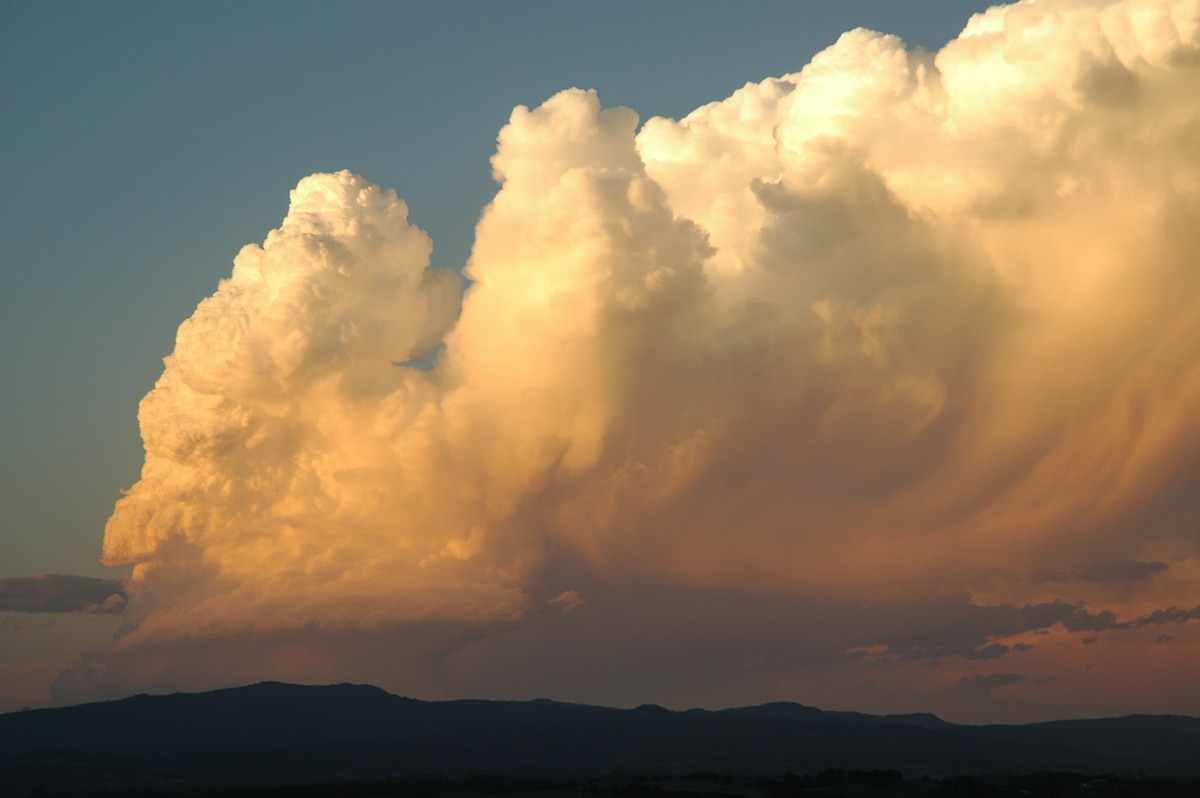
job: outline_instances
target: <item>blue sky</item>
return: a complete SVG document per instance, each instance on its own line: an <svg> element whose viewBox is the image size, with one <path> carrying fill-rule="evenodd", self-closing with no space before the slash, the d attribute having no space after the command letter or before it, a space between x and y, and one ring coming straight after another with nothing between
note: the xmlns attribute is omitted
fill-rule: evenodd
<svg viewBox="0 0 1200 798"><path fill-rule="evenodd" d="M648 116L679 117L752 81L796 71L846 29L862 26L899 35L910 45L935 49L954 36L983 1L858 2L613 2L354 2L4 2L0 7L0 266L3 282L0 439L0 578L44 573L107 574L96 562L105 521L120 491L136 481L142 455L136 420L137 404L158 377L178 325L228 272L240 247L261 240L286 213L288 190L309 173L347 168L398 192L435 243L434 264L456 269L468 256L476 217L495 191L488 164L498 131L515 105L537 105L564 87L595 88L605 106L624 105Z"/></svg>

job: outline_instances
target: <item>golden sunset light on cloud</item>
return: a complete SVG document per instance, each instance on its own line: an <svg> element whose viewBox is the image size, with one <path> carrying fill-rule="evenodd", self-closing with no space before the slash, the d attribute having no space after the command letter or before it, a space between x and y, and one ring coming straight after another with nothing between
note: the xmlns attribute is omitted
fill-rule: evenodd
<svg viewBox="0 0 1200 798"><path fill-rule="evenodd" d="M395 192L345 170L301 179L280 226L236 255L232 272L181 326L161 378L138 409L146 456L141 478L117 504L104 534L104 564L127 567L123 631L57 679L55 701L74 702L152 691L203 689L260 680L363 681L415 697L551 698L595 703L712 706L779 700L874 712L932 710L953 721L1022 720L1130 712L1200 712L1200 315L1200 2L1047 0L990 8L937 54L908 48L897 37L854 29L795 73L749 85L678 120L646 119L577 88L513 111L491 164L500 190L481 215L465 276L429 266L433 244Z"/></svg>

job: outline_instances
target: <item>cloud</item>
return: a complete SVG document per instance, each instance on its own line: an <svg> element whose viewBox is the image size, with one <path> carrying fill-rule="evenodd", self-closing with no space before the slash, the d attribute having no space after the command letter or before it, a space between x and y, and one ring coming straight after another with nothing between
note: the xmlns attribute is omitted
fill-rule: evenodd
<svg viewBox="0 0 1200 798"><path fill-rule="evenodd" d="M996 640L1006 638L1010 639L1059 627L1071 633L1141 628L1148 625L1183 622L1200 618L1200 607L1187 611L1174 607L1155 611L1128 621L1119 621L1116 613L1110 610L1090 611L1082 605L1055 601L1017 607L1009 604L982 605L971 602L941 602L928 609L923 623L919 625L909 623L884 635L860 643L851 652L858 655L874 646L873 655L903 660L939 660L950 656L970 660L998 658L1013 650L1021 651L1031 649L1032 645L1019 640L1009 645Z"/></svg>
<svg viewBox="0 0 1200 798"><path fill-rule="evenodd" d="M1006 673L994 672L990 674L979 674L964 678L955 685L955 689L974 692L980 691L985 692L993 689L1023 682L1027 678L1023 675L1016 673Z"/></svg>
<svg viewBox="0 0 1200 798"><path fill-rule="evenodd" d="M1119 629L1137 629L1143 627L1170 623L1179 624L1192 620L1200 619L1200 606L1184 609L1173 606L1165 609L1158 609L1128 621L1118 621L1115 613L1105 610L1098 613L1091 613L1078 608L1070 617L1064 619L1063 624L1069 631L1095 631Z"/></svg>
<svg viewBox="0 0 1200 798"><path fill-rule="evenodd" d="M1053 582L1080 581L1101 583L1119 581L1138 581L1150 578L1168 570L1168 564L1161 561L1146 562L1140 561L1113 563L1088 563L1053 572L1037 572L1031 578L1031 582Z"/></svg>
<svg viewBox="0 0 1200 798"><path fill-rule="evenodd" d="M1083 606L1057 601L1020 607L1005 604L988 605L944 603L928 614L924 623L918 626L910 624L900 630L861 643L850 652L859 656L874 645L873 655L904 660L914 659L939 660L950 656L970 660L998 658L1013 650L1021 651L1031 649L1032 645L1018 640L1010 645L997 642L997 638L1014 638L1058 626L1070 633L1128 630L1169 623L1180 624L1200 618L1200 606L1189 609L1173 607L1158 609L1126 621L1118 620L1118 614L1110 610L1090 611Z"/></svg>
<svg viewBox="0 0 1200 798"><path fill-rule="evenodd" d="M1200 605L1189 609L1183 609L1175 607L1154 611L1133 621L1117 625L1116 628L1138 628L1143 626L1164 624L1169 623L1180 624L1187 621L1200 619Z"/></svg>
<svg viewBox="0 0 1200 798"><path fill-rule="evenodd" d="M577 608L583 604L586 600L576 591L565 591L549 601L549 605L557 607L567 611Z"/></svg>
<svg viewBox="0 0 1200 798"><path fill-rule="evenodd" d="M993 659L1001 657L1013 649L1001 643L993 643L975 650L967 652L961 655L965 659Z"/></svg>
<svg viewBox="0 0 1200 798"><path fill-rule="evenodd" d="M1200 516L1199 272L1200 155L1194 145L1200 110L1200 7L1193 1L1054 2L1000 5L972 18L961 36L934 55L866 30L851 31L798 72L750 85L679 120L647 119L575 88L512 114L491 164L500 189L479 220L465 281L428 265L432 245L395 193L347 171L302 179L281 226L237 255L231 274L181 327L161 378L138 410L147 456L141 479L117 505L105 531L104 562L131 567L124 633L59 679L59 701L270 678L373 681L405 693L698 704L781 698L867 709L863 684L892 667L892 689L914 700L953 687L965 660L1002 657L1036 632L1067 635L1187 622L1200 579L1194 520ZM1187 706L1200 709L1200 692L1185 686ZM910 660L949 663L910 672ZM846 660L857 646L880 655Z"/></svg>
<svg viewBox="0 0 1200 798"><path fill-rule="evenodd" d="M1076 617L1091 618L1089 614L1079 607L1057 601L1019 607L1008 604L980 605L969 602L944 603L919 627L908 626L872 642L883 644L880 653L907 659L934 659L955 656L971 659L996 658L1008 652L1010 646L988 642L997 637L1011 637L1048 628L1057 624L1074 625Z"/></svg>
<svg viewBox="0 0 1200 798"><path fill-rule="evenodd" d="M49 613L75 613L120 614L126 606L124 589L121 581L68 575L44 574L36 576L0 579L0 612Z"/></svg>

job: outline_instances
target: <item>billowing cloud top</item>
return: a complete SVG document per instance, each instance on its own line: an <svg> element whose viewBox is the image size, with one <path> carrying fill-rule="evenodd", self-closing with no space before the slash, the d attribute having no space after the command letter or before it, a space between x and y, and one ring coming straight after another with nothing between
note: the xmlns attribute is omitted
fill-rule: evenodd
<svg viewBox="0 0 1200 798"><path fill-rule="evenodd" d="M232 274L180 329L174 354L138 413L147 452L142 478L118 504L105 534L105 563L132 566L125 634L59 680L63 700L160 687L202 687L260 678L363 680L417 695L481 695L709 705L781 698L870 710L937 709L961 717L1031 717L1085 711L1116 690L1131 707L1200 711L1200 692L1183 678L1200 649L1196 520L1200 515L1200 128L1200 2L1054 0L991 8L935 56L863 29L848 33L799 72L746 87L675 122L602 107L595 93L572 89L511 116L492 163L501 190L481 216L466 276L429 268L430 242L395 195L347 172L305 177L280 228L238 254ZM1154 662L1158 688L1134 689L1136 663ZM983 673L977 660L1004 657L1023 673ZM432 369L405 366L445 344Z"/></svg>

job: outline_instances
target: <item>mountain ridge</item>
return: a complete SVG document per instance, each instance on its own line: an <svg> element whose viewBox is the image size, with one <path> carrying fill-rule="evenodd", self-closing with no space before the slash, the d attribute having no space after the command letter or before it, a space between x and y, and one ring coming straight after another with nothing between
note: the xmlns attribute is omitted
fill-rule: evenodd
<svg viewBox="0 0 1200 798"><path fill-rule="evenodd" d="M27 786L74 770L83 774L100 762L125 789L149 784L174 789L240 784L274 784L348 778L381 778L421 771L587 777L616 771L678 773L713 771L768 775L815 772L828 768L899 770L909 776L1053 770L1104 773L1200 774L1200 719L1178 715L1069 720L1017 725L971 726L951 723L925 713L878 716L852 712L831 712L784 701L728 709L675 711L652 705L623 709L541 699L528 701L469 699L429 701L394 695L371 685L303 685L265 682L205 692L139 696L67 707L26 710L0 715L0 781Z"/></svg>

